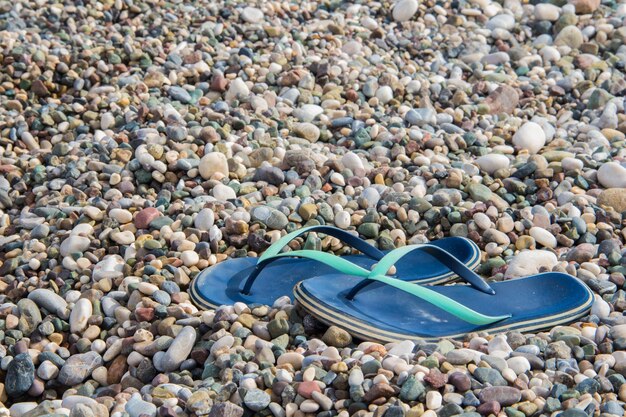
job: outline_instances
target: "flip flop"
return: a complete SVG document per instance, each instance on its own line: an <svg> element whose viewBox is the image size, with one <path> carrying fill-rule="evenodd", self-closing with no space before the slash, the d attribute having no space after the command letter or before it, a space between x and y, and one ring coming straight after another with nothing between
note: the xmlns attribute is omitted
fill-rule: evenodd
<svg viewBox="0 0 626 417"><path fill-rule="evenodd" d="M311 314L327 324L341 327L357 338L385 343L406 340L437 340L443 338L458 339L471 332L484 331L495 333L514 330L523 331L540 330L571 322L588 314L593 301L593 295L589 288L579 280L567 274L550 272L513 280L489 284L443 249L432 246L413 245L396 249L387 255L370 271L342 265L335 268L337 272L308 279L297 284L294 290L296 301ZM404 281L385 275L389 268L402 258L419 252L427 252L446 264L460 277L470 284L427 287Z"/></svg>
<svg viewBox="0 0 626 417"><path fill-rule="evenodd" d="M230 259L210 267L200 273L194 280L189 290L192 301L201 308L216 308L222 305L231 305L237 302L243 302L247 304L271 304L278 298L285 295L292 295L295 284L310 277L326 275L336 271L333 266L337 262L348 262L356 267L368 270L388 253L382 252L365 241L343 230L328 226L312 226L303 228L288 234L273 244L258 258L252 257ZM428 284L436 284L450 281L456 277L449 267L427 254L416 254L407 257L397 265L396 278ZM314 256L304 259L289 252L279 253L290 241L308 232L317 232L329 235L339 239L362 253L358 255L337 256L327 253L312 250ZM428 243L456 254L459 260L469 268L475 268L480 261L480 250L474 242L461 237L450 237Z"/></svg>

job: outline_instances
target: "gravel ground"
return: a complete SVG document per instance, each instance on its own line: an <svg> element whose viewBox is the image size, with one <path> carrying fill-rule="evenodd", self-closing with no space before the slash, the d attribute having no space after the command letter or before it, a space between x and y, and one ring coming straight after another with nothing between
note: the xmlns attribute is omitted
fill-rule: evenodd
<svg viewBox="0 0 626 417"><path fill-rule="evenodd" d="M357 417L532 417L623 417L626 398L626 145L625 132L626 3L609 0L555 0L550 3L481 0L370 2L115 1L0 1L0 416L143 417L196 416ZM385 345L354 339L342 329L325 326L284 297L271 306L231 306L200 312L186 294L190 281L198 272L227 258L258 255L283 234L314 223L350 230L383 250L457 235L473 239L483 251L478 273L496 282L546 271L567 272L585 282L596 293L593 308L581 321L535 334L468 334L464 340L438 342L402 341ZM346 254L352 250L331 237L310 235L290 246Z"/></svg>

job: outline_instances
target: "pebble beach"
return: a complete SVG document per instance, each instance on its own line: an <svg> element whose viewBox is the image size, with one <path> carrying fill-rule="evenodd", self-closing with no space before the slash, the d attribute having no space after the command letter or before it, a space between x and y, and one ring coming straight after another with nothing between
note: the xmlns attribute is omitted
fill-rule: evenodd
<svg viewBox="0 0 626 417"><path fill-rule="evenodd" d="M513 0L283 1L0 0L0 417L350 417L623 417L626 409L626 3L622 0ZM286 296L267 306L241 304L204 311L193 304L187 291L196 274L231 257L257 256L287 232L319 223L350 231L383 250L454 236L468 237L482 249L478 274L496 282L552 270L580 278L595 294L590 314L575 322L536 333L468 334L462 340L375 342L355 339L343 329L325 325ZM311 234L290 243L291 249L315 249L342 255L353 251L333 237Z"/></svg>

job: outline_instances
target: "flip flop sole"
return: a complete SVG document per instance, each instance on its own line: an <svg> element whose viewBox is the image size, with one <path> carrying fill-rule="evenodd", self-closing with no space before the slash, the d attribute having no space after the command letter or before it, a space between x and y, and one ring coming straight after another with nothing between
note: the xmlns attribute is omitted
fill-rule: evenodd
<svg viewBox="0 0 626 417"><path fill-rule="evenodd" d="M435 341L444 338L461 339L469 332L484 331L496 333L514 330L525 332L547 329L556 325L568 323L587 315L593 302L593 295L583 283L568 275L555 273L547 273L516 280L491 284L497 294L493 296L479 292L462 285L431 287L436 291L485 314L496 315L512 313L512 317L489 326L478 326L469 324L426 302L394 288L375 284L357 295L353 301L346 300L344 296L348 289L359 282L360 278L342 275L314 278L298 284L294 290L296 301L308 312L326 324L339 326L359 338L386 343L405 340ZM390 304L390 299L393 307L389 310L380 307ZM322 283L328 291L321 290Z"/></svg>
<svg viewBox="0 0 626 417"><path fill-rule="evenodd" d="M257 262L257 258L248 257L227 260L204 270L193 281L189 290L192 301L199 307L208 309L240 302L248 304L272 304L276 299L286 295L292 296L294 287L298 282L313 277L335 274L336 270L326 265L311 260L294 258L281 259L267 265L257 279L250 294L244 295L240 291ZM396 265L396 277L412 277L411 282L432 285L452 281L456 276L447 267L429 255L422 253L415 253L404 258L402 262ZM476 268L480 262L480 250L472 241L462 238L446 238L431 243L453 254L470 269ZM342 258L369 270L377 261L363 255L348 255Z"/></svg>

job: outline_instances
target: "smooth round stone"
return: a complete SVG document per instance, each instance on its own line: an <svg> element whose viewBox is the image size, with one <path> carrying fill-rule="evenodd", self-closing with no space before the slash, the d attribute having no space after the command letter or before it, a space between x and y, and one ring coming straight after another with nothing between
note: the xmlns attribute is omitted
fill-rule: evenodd
<svg viewBox="0 0 626 417"><path fill-rule="evenodd" d="M471 387L471 381L469 377L465 373L456 371L449 375L448 379L448 383L452 384L458 392L464 392L468 391ZM469 361L465 362L469 364Z"/></svg>
<svg viewBox="0 0 626 417"><path fill-rule="evenodd" d="M45 381L53 379L58 375L59 371L58 367L48 360L44 360L39 366L37 370L37 376Z"/></svg>
<svg viewBox="0 0 626 417"><path fill-rule="evenodd" d="M225 95L225 100L230 103L231 102L239 97L246 97L251 93L245 81L240 78L235 78L230 84L228 90Z"/></svg>
<svg viewBox="0 0 626 417"><path fill-rule="evenodd" d="M92 303L87 299L83 298L78 300L75 304L71 312L70 317L70 331L73 333L79 333L83 332L86 328L88 323L88 319L92 316L93 310Z"/></svg>
<svg viewBox="0 0 626 417"><path fill-rule="evenodd" d="M157 208L153 207L147 207L138 212L135 217L134 221L134 225L139 229L147 229L150 225L151 222L161 216L161 212Z"/></svg>
<svg viewBox="0 0 626 417"><path fill-rule="evenodd" d="M37 327L42 321L42 317L37 304L33 301L27 298L24 298L18 301L17 305L19 313L19 319L18 324L19 330L23 332L25 336L29 336Z"/></svg>
<svg viewBox="0 0 626 417"><path fill-rule="evenodd" d="M350 386L359 386L363 383L364 379L364 377L363 373L360 368L355 368L353 369L352 369L349 375L348 382Z"/></svg>
<svg viewBox="0 0 626 417"><path fill-rule="evenodd" d="M510 163L509 158L504 155L492 153L492 154L485 155L477 159L476 162L482 170L489 174L493 174L496 170L508 168Z"/></svg>
<svg viewBox="0 0 626 417"><path fill-rule="evenodd" d="M561 163L564 170L567 171L582 170L584 166L584 164L582 160L575 158L570 157L566 157L561 160Z"/></svg>
<svg viewBox="0 0 626 417"><path fill-rule="evenodd" d="M237 198L235 191L230 187L222 184L218 184L213 187L212 192L213 196L219 201L225 201L232 200Z"/></svg>
<svg viewBox="0 0 626 417"><path fill-rule="evenodd" d="M351 222L351 217L349 213L345 211L341 211L336 214L334 218L335 225L339 228L343 229L347 229L350 226Z"/></svg>
<svg viewBox="0 0 626 417"><path fill-rule="evenodd" d="M214 174L218 173L227 178L229 174L227 158L224 154L217 152L212 152L207 154L202 157L198 166L199 173L203 179L210 179Z"/></svg>
<svg viewBox="0 0 626 417"><path fill-rule="evenodd" d="M150 416L155 417L157 412L157 408L155 405L141 399L141 395L138 393L134 393L125 405L124 411L131 417Z"/></svg>
<svg viewBox="0 0 626 417"><path fill-rule="evenodd" d="M320 405L316 402L313 400L304 400L300 405L300 410L304 413L314 413L319 409Z"/></svg>
<svg viewBox="0 0 626 417"><path fill-rule="evenodd" d="M555 48L551 46L545 46L540 50L540 54L545 62L547 63L559 61L561 58L561 53Z"/></svg>
<svg viewBox="0 0 626 417"><path fill-rule="evenodd" d="M168 93L170 97L174 100L180 101L182 103L188 103L192 101L192 97L191 96L187 90L181 87L177 86L173 86L169 88Z"/></svg>
<svg viewBox="0 0 626 417"><path fill-rule="evenodd" d="M303 138L307 140L312 143L317 142L320 136L320 129L312 123L306 122L302 122L304 123L299 123L294 126L294 131L298 136Z"/></svg>
<svg viewBox="0 0 626 417"><path fill-rule="evenodd" d="M600 206L610 207L619 213L626 211L626 188L610 188L601 192L597 200L597 204Z"/></svg>
<svg viewBox="0 0 626 417"><path fill-rule="evenodd" d="M266 225L271 229L276 230L281 230L286 227L289 221L285 214L277 210L270 207L264 206L259 206L252 209L251 215L254 220L260 221Z"/></svg>
<svg viewBox="0 0 626 417"><path fill-rule="evenodd" d="M342 158L341 160L344 166L354 172L355 170L360 169L364 169L364 164L360 157L353 152L347 152Z"/></svg>
<svg viewBox="0 0 626 417"><path fill-rule="evenodd" d="M492 387L487 387L481 390L479 397L481 403L486 403L494 401L499 403L500 405L507 406L517 403L521 398L521 392L517 388L505 386L494 386Z"/></svg>
<svg viewBox="0 0 626 417"><path fill-rule="evenodd" d="M381 198L380 194L376 188L374 187L368 187L363 190L363 191L361 195L364 200L366 204L366 206L371 208L376 207Z"/></svg>
<svg viewBox="0 0 626 417"><path fill-rule="evenodd" d="M103 259L94 266L92 273L92 278L97 282L104 278L121 276L124 268L125 263L123 258L119 255L106 255Z"/></svg>
<svg viewBox="0 0 626 417"><path fill-rule="evenodd" d="M82 354L75 354L69 357L61 369L57 379L60 384L67 386L74 386L84 381L91 373L95 369L103 364L103 358L97 353L92 351Z"/></svg>
<svg viewBox="0 0 626 417"><path fill-rule="evenodd" d="M277 365L280 366L286 364L290 364L296 370L301 369L304 358L302 354L295 352L287 352L278 357L277 361Z"/></svg>
<svg viewBox="0 0 626 417"><path fill-rule="evenodd" d="M512 141L515 146L526 150L531 154L537 154L546 143L546 136L544 131L540 125L534 122L526 122L520 127L514 135Z"/></svg>
<svg viewBox="0 0 626 417"><path fill-rule="evenodd" d="M601 318L607 318L611 312L611 306L597 294L594 294L594 302L591 310L591 314L595 315Z"/></svg>
<svg viewBox="0 0 626 417"><path fill-rule="evenodd" d="M129 245L135 242L135 236L133 232L129 230L124 230L126 231L115 232L110 235L111 239L117 243L121 245Z"/></svg>
<svg viewBox="0 0 626 417"><path fill-rule="evenodd" d="M403 22L409 20L414 16L418 9L418 0L399 0L395 5L393 9L392 16L395 22Z"/></svg>
<svg viewBox="0 0 626 417"><path fill-rule="evenodd" d="M183 362L190 354L196 339L196 332L194 328L186 325L176 337L168 349L158 362L155 360L154 364L156 369L162 372L171 372L177 370Z"/></svg>
<svg viewBox="0 0 626 417"><path fill-rule="evenodd" d="M392 100L393 98L393 91L391 87L387 86L380 86L376 92L376 96L381 104L385 104Z"/></svg>
<svg viewBox="0 0 626 417"><path fill-rule="evenodd" d="M316 117L320 115L324 112L323 108L317 105L311 104L306 104L297 109L294 112L294 116L296 116L300 121L305 122L312 122Z"/></svg>
<svg viewBox="0 0 626 417"><path fill-rule="evenodd" d="M558 260L555 254L551 252L543 250L527 250L521 252L514 257L510 262L505 275L506 278L522 277L537 274L541 268L546 268L550 270L557 265Z"/></svg>
<svg viewBox="0 0 626 417"><path fill-rule="evenodd" d="M64 299L57 294L47 289L36 289L29 293L28 298L35 302L40 308L44 308L49 312L53 313L62 317L66 317L67 303Z"/></svg>
<svg viewBox="0 0 626 417"><path fill-rule="evenodd" d="M194 220L194 226L198 229L204 231L209 231L214 224L215 220L215 214L213 210L208 208L203 208L205 209L200 210Z"/></svg>
<svg viewBox="0 0 626 417"><path fill-rule="evenodd" d="M579 49L584 41L584 37L580 29L577 26L571 25L567 26L560 31L555 39L554 44L557 46L567 46L573 49Z"/></svg>
<svg viewBox="0 0 626 417"><path fill-rule="evenodd" d="M526 372L530 371L531 367L530 363L526 357L518 356L507 359L507 363L508 367L514 371L516 375L519 375Z"/></svg>
<svg viewBox="0 0 626 417"><path fill-rule="evenodd" d="M263 20L264 14L261 10L255 7L248 6L244 8L241 14L241 18L248 23L257 23Z"/></svg>
<svg viewBox="0 0 626 417"><path fill-rule="evenodd" d="M490 30L502 29L508 31L512 30L515 26L515 18L513 15L505 14L500 14L491 18L486 24L486 28Z"/></svg>
<svg viewBox="0 0 626 417"><path fill-rule="evenodd" d="M546 230L542 228L538 227L532 227L530 230L530 235L534 238L536 242L546 247L551 248L556 248L557 243L556 237Z"/></svg>
<svg viewBox="0 0 626 417"><path fill-rule="evenodd" d="M181 253L181 259L185 266L191 266L196 265L199 261L199 256L195 251L191 250L188 250Z"/></svg>
<svg viewBox="0 0 626 417"><path fill-rule="evenodd" d="M485 230L490 229L492 224L491 221L487 215L479 212L474 214L473 219L477 226L482 229Z"/></svg>
<svg viewBox="0 0 626 417"><path fill-rule="evenodd" d="M352 336L346 331L336 326L330 326L323 336L322 339L327 345L339 348L347 347L352 341Z"/></svg>
<svg viewBox="0 0 626 417"><path fill-rule="evenodd" d="M432 410L436 410L441 407L443 399L442 395L437 391L433 390L426 393L426 405L427 409Z"/></svg>
<svg viewBox="0 0 626 417"><path fill-rule="evenodd" d="M211 347L211 353L213 354L216 352L232 347L235 341L234 337L230 335L226 335L215 342Z"/></svg>
<svg viewBox="0 0 626 417"><path fill-rule="evenodd" d="M506 337L502 336L497 336L488 342L488 351L490 355L499 357L504 356L509 354L512 350L506 339Z"/></svg>
<svg viewBox="0 0 626 417"><path fill-rule="evenodd" d="M129 223L131 222L133 218L132 213L131 214L128 210L120 209L116 209L118 208L110 210L109 215L109 216L115 220L119 223L124 224Z"/></svg>
<svg viewBox="0 0 626 417"><path fill-rule="evenodd" d="M90 238L75 235L71 235L61 243L60 248L60 252L61 256L68 256L73 253L81 253L88 249L91 242Z"/></svg>
<svg viewBox="0 0 626 417"><path fill-rule="evenodd" d="M535 19L538 20L554 21L558 20L559 16L560 16L561 8L555 5L548 3L542 3L535 5L534 12Z"/></svg>
<svg viewBox="0 0 626 417"><path fill-rule="evenodd" d="M600 184L607 188L626 188L626 167L623 166L616 162L609 162L603 164L598 170L597 177Z"/></svg>

